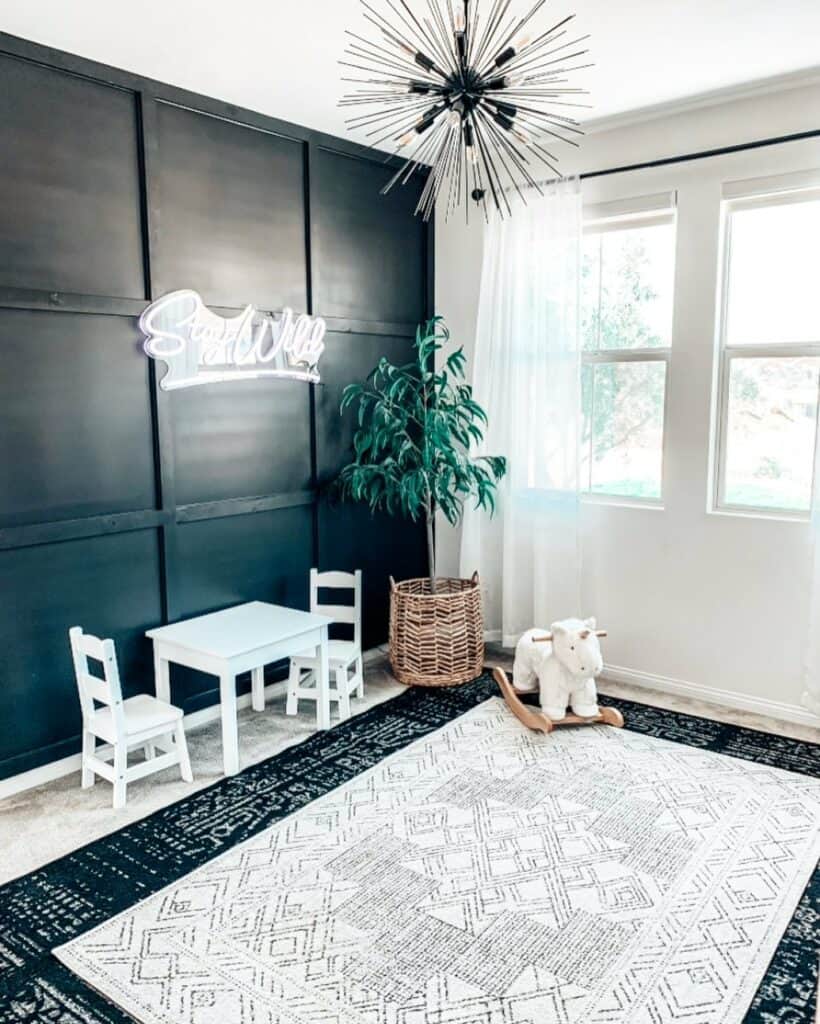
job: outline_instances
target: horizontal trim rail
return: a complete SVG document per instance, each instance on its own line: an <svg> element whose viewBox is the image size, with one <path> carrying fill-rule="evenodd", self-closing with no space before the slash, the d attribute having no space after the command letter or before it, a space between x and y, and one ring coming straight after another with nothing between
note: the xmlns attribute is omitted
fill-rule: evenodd
<svg viewBox="0 0 820 1024"><path fill-rule="evenodd" d="M230 499L179 506L176 512L176 523L188 523L290 508L311 505L317 502L317 491L308 490L271 495Z"/></svg>
<svg viewBox="0 0 820 1024"><path fill-rule="evenodd" d="M0 287L0 308L29 310L34 311L57 311L98 315L109 315L138 318L148 303L147 299L114 297L20 288Z"/></svg>
<svg viewBox="0 0 820 1024"><path fill-rule="evenodd" d="M138 319L148 304L148 300L20 288L0 287L0 309L11 309L35 311L64 312L91 315L104 315ZM394 322L323 316L320 309L312 315L324 318L329 332L386 336L410 337L415 335L417 324L413 322ZM209 306L213 311L223 316L236 316L244 307ZM270 310L260 307L262 312L279 312Z"/></svg>
<svg viewBox="0 0 820 1024"><path fill-rule="evenodd" d="M135 531L147 529L155 529L170 523L171 517L169 513L159 510L140 510L121 513L109 514L7 527L0 530L0 550L5 550Z"/></svg>
<svg viewBox="0 0 820 1024"><path fill-rule="evenodd" d="M0 529L0 551L143 530L201 521L311 505L318 501L318 491L309 490L197 503L179 506L175 511L142 510L4 527Z"/></svg>

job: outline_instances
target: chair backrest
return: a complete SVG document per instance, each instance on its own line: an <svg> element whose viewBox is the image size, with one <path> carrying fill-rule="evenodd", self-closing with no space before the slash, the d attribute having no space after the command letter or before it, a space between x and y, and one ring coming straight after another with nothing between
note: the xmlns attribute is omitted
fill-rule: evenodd
<svg viewBox="0 0 820 1024"><path fill-rule="evenodd" d="M84 633L81 627L76 626L69 629L69 636L82 713L84 721L88 721L95 711L95 702L111 707L117 731L121 732L124 727L124 716L122 706L123 698L114 642L110 639L103 640L92 635ZM96 676L90 670L88 658L94 659L102 664L103 677Z"/></svg>
<svg viewBox="0 0 820 1024"><path fill-rule="evenodd" d="M351 573L336 571L320 572L314 568L310 570L310 608L312 612L328 616L336 623L350 624L353 628L353 642L360 648L361 642L361 586L362 576L361 569ZM319 588L345 589L353 591L353 605L335 605L319 603Z"/></svg>

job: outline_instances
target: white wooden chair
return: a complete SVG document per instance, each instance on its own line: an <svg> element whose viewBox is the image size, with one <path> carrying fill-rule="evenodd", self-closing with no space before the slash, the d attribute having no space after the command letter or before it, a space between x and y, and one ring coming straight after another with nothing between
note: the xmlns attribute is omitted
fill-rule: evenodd
<svg viewBox="0 0 820 1024"><path fill-rule="evenodd" d="M335 685L330 687L330 700L338 701L340 722L350 718L350 695L364 697L364 686L361 644L361 570L351 573L334 571L319 573L315 568L310 571L310 612L329 616L334 622L352 625L352 640L329 640L329 670ZM318 658L314 652L309 651L291 658L286 711L288 715L297 714L299 698L317 700L317 686ZM333 588L353 590L354 602L351 606L320 604L319 599L319 588Z"/></svg>
<svg viewBox="0 0 820 1024"><path fill-rule="evenodd" d="M96 774L113 783L113 805L116 810L126 806L126 784L179 763L183 781L192 782L193 778L184 731L182 710L149 695L142 694L123 700L115 647L111 639L100 640L76 626L69 629L69 635L83 718L82 747L82 788L94 786ZM145 761L128 767L128 751L140 747L145 751ZM89 671L88 657L102 663L104 677L100 678ZM97 739L103 741L103 746L96 747ZM158 757L156 747L164 752Z"/></svg>

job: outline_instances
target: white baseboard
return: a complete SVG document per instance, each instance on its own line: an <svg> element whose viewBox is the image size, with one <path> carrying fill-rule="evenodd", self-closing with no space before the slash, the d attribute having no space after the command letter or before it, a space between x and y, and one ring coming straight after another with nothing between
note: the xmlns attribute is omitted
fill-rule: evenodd
<svg viewBox="0 0 820 1024"><path fill-rule="evenodd" d="M605 664L602 681L609 679L613 681L693 699L735 710L745 711L801 725L810 726L820 729L820 717L800 705L796 705L689 682L612 664ZM512 655L517 638L502 638L502 631L497 629L484 631L484 642L502 642Z"/></svg>
<svg viewBox="0 0 820 1024"><path fill-rule="evenodd" d="M613 681L693 699L735 710L740 710L802 725L814 726L820 730L820 718L801 706L770 700L736 692L684 681L611 664L606 664L602 676L602 682L608 679Z"/></svg>
<svg viewBox="0 0 820 1024"><path fill-rule="evenodd" d="M81 755L77 753L46 764L32 770L15 775L0 781L0 800L32 788L36 787L81 770ZM184 716L184 724L187 732L194 731L220 718L220 705L217 703ZM265 686L266 700L282 696L286 688L286 679ZM387 649L385 645L363 651L363 661L368 663L383 657ZM236 707L240 710L251 706L251 692L238 697Z"/></svg>
<svg viewBox="0 0 820 1024"><path fill-rule="evenodd" d="M66 776L81 770L81 755L77 753L48 763L37 768L0 780L0 800ZM220 718L221 712L220 705L217 703L184 716L185 732L192 732ZM265 687L266 699L278 697L285 693L286 679L269 684ZM237 709L240 710L251 706L251 692L237 697Z"/></svg>

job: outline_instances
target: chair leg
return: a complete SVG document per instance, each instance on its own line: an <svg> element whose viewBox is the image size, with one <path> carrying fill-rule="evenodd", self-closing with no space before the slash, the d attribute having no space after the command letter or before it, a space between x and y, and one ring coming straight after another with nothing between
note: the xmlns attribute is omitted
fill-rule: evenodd
<svg viewBox="0 0 820 1024"><path fill-rule="evenodd" d="M95 782L95 773L88 763L87 759L94 755L96 744L95 735L89 731L84 729L82 736L82 762L81 785L83 789L89 788L93 786Z"/></svg>
<svg viewBox="0 0 820 1024"><path fill-rule="evenodd" d="M193 782L193 775L187 746L187 742L183 724L180 719L175 729L175 739L179 754L181 776L184 781L189 783Z"/></svg>
<svg viewBox="0 0 820 1024"><path fill-rule="evenodd" d="M144 754L146 761L155 757L156 751L154 744L149 742L144 745Z"/></svg>
<svg viewBox="0 0 820 1024"><path fill-rule="evenodd" d="M119 740L114 747L114 772L115 778L114 783L113 804L114 810L124 808L126 804L126 795L127 747L124 740Z"/></svg>
<svg viewBox="0 0 820 1024"><path fill-rule="evenodd" d="M359 698L364 698L364 692L363 660L360 655L356 660L355 664L357 680L356 695Z"/></svg>
<svg viewBox="0 0 820 1024"><path fill-rule="evenodd" d="M288 690L286 708L286 715L294 715L298 713L298 705L297 690L299 683L300 671L292 659L290 663L288 682Z"/></svg>
<svg viewBox="0 0 820 1024"><path fill-rule="evenodd" d="M345 721L350 718L349 681L346 667L340 667L335 670L336 688L338 696L339 714L339 721Z"/></svg>

